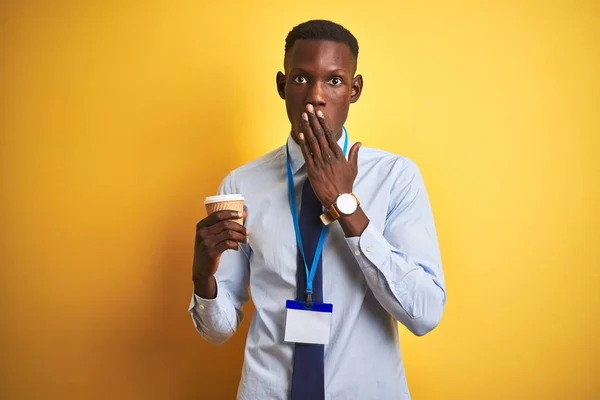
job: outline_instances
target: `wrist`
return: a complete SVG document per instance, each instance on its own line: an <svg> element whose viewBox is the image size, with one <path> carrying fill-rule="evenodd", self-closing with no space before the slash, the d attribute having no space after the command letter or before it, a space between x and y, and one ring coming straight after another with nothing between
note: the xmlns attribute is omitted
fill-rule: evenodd
<svg viewBox="0 0 600 400"><path fill-rule="evenodd" d="M208 281L213 275L209 273L195 273L192 280L194 283L195 284L200 283L204 283Z"/></svg>
<svg viewBox="0 0 600 400"><path fill-rule="evenodd" d="M369 220L362 208L359 205L357 209L353 214L349 215L342 215L338 220L343 230L346 237L356 237L361 236L364 231L367 227L369 223Z"/></svg>
<svg viewBox="0 0 600 400"><path fill-rule="evenodd" d="M194 293L198 296L205 299L214 299L216 296L216 279L211 275L209 276L203 276L193 279L194 289Z"/></svg>
<svg viewBox="0 0 600 400"><path fill-rule="evenodd" d="M329 196L325 197L322 202L324 207L327 209L331 208L335 203L339 195L339 193L336 193L336 194Z"/></svg>
<svg viewBox="0 0 600 400"><path fill-rule="evenodd" d="M334 189L331 193L325 194L323 197L323 205L326 209L330 208L336 203L338 199L341 194L349 194L353 193L353 184L349 189L343 188L338 190Z"/></svg>
<svg viewBox="0 0 600 400"><path fill-rule="evenodd" d="M325 226L343 217L349 217L355 214L358 210L360 206L360 202L356 195L352 192L339 193L333 204L326 209L328 210L319 217ZM349 219L351 222L360 221L358 218L354 217Z"/></svg>

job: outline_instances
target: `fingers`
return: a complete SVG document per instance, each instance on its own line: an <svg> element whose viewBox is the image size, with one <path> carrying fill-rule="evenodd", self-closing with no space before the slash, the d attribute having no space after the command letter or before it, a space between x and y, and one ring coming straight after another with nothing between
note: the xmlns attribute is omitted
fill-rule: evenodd
<svg viewBox="0 0 600 400"><path fill-rule="evenodd" d="M247 218L247 211L240 212L229 210L222 210L210 214L196 225L196 231L194 253L193 276L196 277L203 276L208 277L214 275L218 267L221 254L228 249L239 250L239 243L248 243L248 232L246 228L239 223L233 220L241 217Z"/></svg>
<svg viewBox="0 0 600 400"><path fill-rule="evenodd" d="M248 232L246 228L234 221L228 220L217 222L219 223L206 227L199 227L196 234L196 239L197 247L201 254L205 254L212 259L217 259L227 249L239 250L239 243L248 243Z"/></svg>
<svg viewBox="0 0 600 400"><path fill-rule="evenodd" d="M325 137L329 148L331 151L333 156L337 158L343 157L343 152L338 144L336 139L335 134L330 127L322 111L320 109L316 114L318 121L323 128Z"/></svg>
<svg viewBox="0 0 600 400"><path fill-rule="evenodd" d="M220 246L223 242L232 241L238 243L248 243L248 237L244 234L238 232L227 230L215 235L210 236L203 241L202 244L206 251L210 253Z"/></svg>
<svg viewBox="0 0 600 400"><path fill-rule="evenodd" d="M308 113L304 112L302 115L301 128L304 135L304 140L307 151L311 158L319 160L322 158L320 145L317 138L314 133L310 123Z"/></svg>
<svg viewBox="0 0 600 400"><path fill-rule="evenodd" d="M211 214L197 224L196 235L198 241L204 241L221 234L238 234L243 236L247 236L248 232L245 227L232 219L237 219L239 214L237 211L225 210L221 210ZM248 215L245 210L242 214L244 218ZM218 241L225 240L224 238Z"/></svg>
<svg viewBox="0 0 600 400"><path fill-rule="evenodd" d="M204 227L208 227L214 225L218 222L230 219L235 219L243 217L245 218L246 212L241 213L237 211L227 210L220 210L222 211L217 211L211 214L197 224L197 229Z"/></svg>
<svg viewBox="0 0 600 400"><path fill-rule="evenodd" d="M355 175L358 173L358 152L360 148L363 144L359 142L353 145L349 152L348 161L352 168Z"/></svg>
<svg viewBox="0 0 600 400"><path fill-rule="evenodd" d="M238 251L240 248L239 243L246 243L242 241L238 241L231 239L227 239L220 242L216 242L202 243L199 249L201 253L213 260L219 259L223 252L227 250L233 250Z"/></svg>
<svg viewBox="0 0 600 400"><path fill-rule="evenodd" d="M307 115L309 124L316 139L323 160L330 163L333 154L326 136L326 132L324 128L321 124L314 111L312 104L307 104L306 110L305 114ZM323 112L319 111L321 114Z"/></svg>
<svg viewBox="0 0 600 400"><path fill-rule="evenodd" d="M216 245L214 249L214 253L218 254L222 254L224 251L229 250L239 250L239 243L235 241L231 240L226 240L222 242L221 242L217 245Z"/></svg>
<svg viewBox="0 0 600 400"><path fill-rule="evenodd" d="M299 133L298 135L298 139L299 143L302 153L307 165L311 165L314 163L313 160L313 156L306 141L306 137L303 133Z"/></svg>
<svg viewBox="0 0 600 400"><path fill-rule="evenodd" d="M228 231L237 232L244 235L247 235L247 229L241 225L237 222L232 220L225 220L208 227L203 227L198 230L201 231L205 231L206 236L212 236L222 233L220 232Z"/></svg>

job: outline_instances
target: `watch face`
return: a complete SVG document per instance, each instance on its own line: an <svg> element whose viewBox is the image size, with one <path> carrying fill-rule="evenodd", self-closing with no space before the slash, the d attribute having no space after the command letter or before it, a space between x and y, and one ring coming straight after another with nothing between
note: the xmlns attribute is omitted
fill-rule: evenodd
<svg viewBox="0 0 600 400"><path fill-rule="evenodd" d="M347 215L355 212L358 206L357 202L354 196L350 194L343 194L338 197L336 204L337 207L340 212Z"/></svg>

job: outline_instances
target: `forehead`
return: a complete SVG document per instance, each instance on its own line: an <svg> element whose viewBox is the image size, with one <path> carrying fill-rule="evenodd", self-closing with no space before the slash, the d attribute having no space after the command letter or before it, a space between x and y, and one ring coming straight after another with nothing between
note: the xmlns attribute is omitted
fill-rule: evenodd
<svg viewBox="0 0 600 400"><path fill-rule="evenodd" d="M297 40L287 54L284 62L286 71L297 68L309 71L322 70L343 69L352 71L356 62L348 46L344 43L340 43L332 41L318 40Z"/></svg>

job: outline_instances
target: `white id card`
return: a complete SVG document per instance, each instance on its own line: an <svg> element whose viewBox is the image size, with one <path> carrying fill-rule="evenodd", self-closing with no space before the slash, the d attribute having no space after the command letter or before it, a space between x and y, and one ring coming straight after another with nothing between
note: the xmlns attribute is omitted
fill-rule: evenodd
<svg viewBox="0 0 600 400"><path fill-rule="evenodd" d="M307 308L303 301L287 300L286 305L286 317L284 341L288 342L320 344L328 344L330 335L331 327L333 305L325 303L313 303L312 308Z"/></svg>

